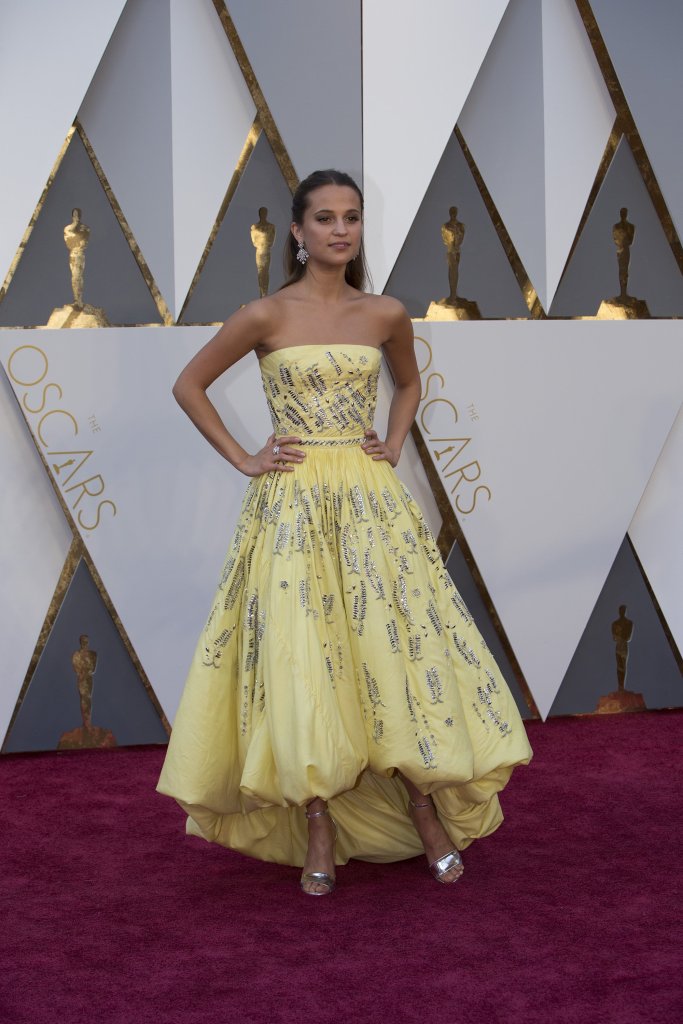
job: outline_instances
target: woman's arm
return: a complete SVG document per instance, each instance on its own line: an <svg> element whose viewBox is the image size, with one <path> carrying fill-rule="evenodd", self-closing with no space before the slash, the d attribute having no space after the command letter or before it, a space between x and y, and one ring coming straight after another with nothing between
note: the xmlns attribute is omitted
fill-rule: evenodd
<svg viewBox="0 0 683 1024"><path fill-rule="evenodd" d="M204 347L200 349L180 373L173 387L173 394L180 406L211 445L237 469L249 476L256 476L274 469L291 472L294 468L284 463L301 461L300 454L281 449L276 460L272 452L273 434L262 450L253 456L247 453L227 429L206 393L209 386L223 373L254 348L260 342L270 326L267 301L258 300L240 309L230 317ZM279 444L297 442L299 437L278 438Z"/></svg>
<svg viewBox="0 0 683 1024"><path fill-rule="evenodd" d="M381 311L387 316L388 336L382 347L394 379L394 390L389 413L386 440L381 443L375 431L368 431L369 439L361 447L376 460L385 458L393 467L397 466L405 439L415 418L421 395L421 382L414 349L414 335L411 321L403 305L395 299L380 297L385 309Z"/></svg>

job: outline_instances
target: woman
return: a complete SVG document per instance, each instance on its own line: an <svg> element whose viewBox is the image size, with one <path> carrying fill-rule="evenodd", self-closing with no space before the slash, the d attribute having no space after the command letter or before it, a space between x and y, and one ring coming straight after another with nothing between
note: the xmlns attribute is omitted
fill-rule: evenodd
<svg viewBox="0 0 683 1024"><path fill-rule="evenodd" d="M494 830L502 820L497 795L516 764L529 762L531 752L518 711L495 663L445 569L421 511L393 471L420 402L420 383L410 319L398 300L364 293L365 269L362 241L363 199L355 181L339 171L319 171L302 181L293 198L291 234L285 255L290 277L280 292L251 303L234 314L182 372L173 390L180 405L216 450L250 479L216 596L190 670L158 788L187 810L189 832L263 859L303 866L301 888L313 896L333 892L336 866L353 857L384 862L413 856L423 849L433 875L447 885L459 879L463 869L459 849ZM274 430L260 451L250 455L228 431L205 393L211 382L252 350L258 358ZM382 352L396 382L384 441L372 427Z"/></svg>

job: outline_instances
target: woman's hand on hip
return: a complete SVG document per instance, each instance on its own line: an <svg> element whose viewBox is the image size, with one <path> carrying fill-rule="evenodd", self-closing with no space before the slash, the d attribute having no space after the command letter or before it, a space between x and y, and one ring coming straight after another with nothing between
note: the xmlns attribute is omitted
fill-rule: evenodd
<svg viewBox="0 0 683 1024"><path fill-rule="evenodd" d="M289 447L301 441L299 437L289 435L276 438L276 434L272 433L263 448L254 455L249 455L236 467L248 477L255 477L272 471L293 472L295 466L288 463L298 464L302 462L305 457L305 452Z"/></svg>
<svg viewBox="0 0 683 1024"><path fill-rule="evenodd" d="M366 439L361 445L361 448L376 461L385 460L389 462L391 466L395 468L399 460L400 453L397 453L378 437L377 432L373 429L365 429Z"/></svg>

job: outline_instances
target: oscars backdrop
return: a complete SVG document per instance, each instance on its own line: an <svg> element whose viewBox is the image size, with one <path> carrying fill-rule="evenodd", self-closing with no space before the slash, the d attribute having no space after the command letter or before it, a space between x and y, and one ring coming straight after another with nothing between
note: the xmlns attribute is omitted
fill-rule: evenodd
<svg viewBox="0 0 683 1024"><path fill-rule="evenodd" d="M423 399L397 471L425 511L451 573L506 674L524 716L618 713L681 706L683 455L683 342L678 322L683 310L683 62L683 8L674 0L616 4L609 0L437 0L418 6L405 0L118 0L8 1L0 41L0 87L5 98L0 176L0 461L2 469L0 738L4 752L165 742L247 483L202 440L173 401L170 386L186 361L240 305L280 287L292 190L310 170L331 166L350 171L364 186L366 243L375 290L401 298L414 321ZM212 386L211 395L230 430L252 451L271 431L256 358L250 355ZM392 380L384 367L376 427L386 425Z"/></svg>

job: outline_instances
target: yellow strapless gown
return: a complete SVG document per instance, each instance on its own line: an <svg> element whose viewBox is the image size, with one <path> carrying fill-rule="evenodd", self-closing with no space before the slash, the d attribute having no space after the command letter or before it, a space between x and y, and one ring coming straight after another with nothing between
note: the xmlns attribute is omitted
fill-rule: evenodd
<svg viewBox="0 0 683 1024"><path fill-rule="evenodd" d="M503 820L497 796L516 765L529 762L531 751L519 712L494 660L446 570L422 512L387 461L374 461L359 446L373 421L382 353L372 346L308 344L283 348L260 360L262 380L276 435L300 435L307 458L290 473L271 472L250 480L214 600L195 652L157 789L175 798L188 815L187 831L261 859L302 866L308 837L303 805L315 797L325 798L338 825L337 864L352 858L392 862L423 852L408 814L406 793L395 772L398 768L434 798L442 821L458 849L493 831Z"/></svg>

